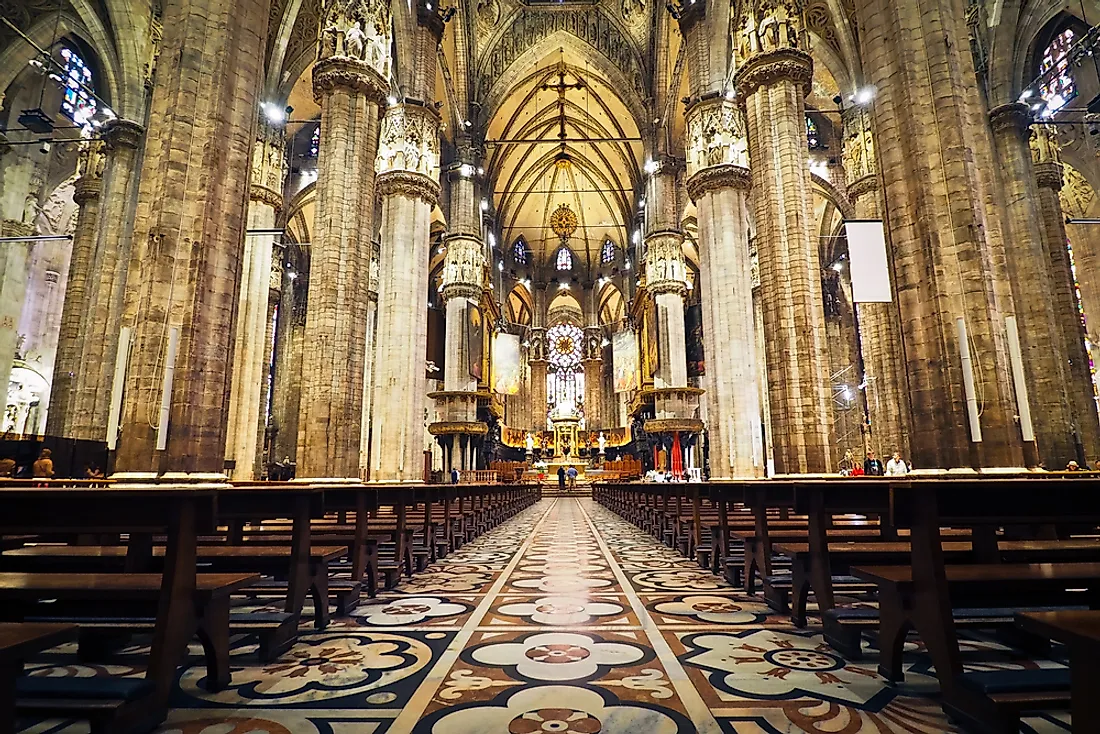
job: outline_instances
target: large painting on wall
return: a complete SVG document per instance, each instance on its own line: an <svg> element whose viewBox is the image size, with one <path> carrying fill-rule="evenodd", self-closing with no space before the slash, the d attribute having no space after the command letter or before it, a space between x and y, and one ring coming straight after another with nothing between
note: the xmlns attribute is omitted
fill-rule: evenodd
<svg viewBox="0 0 1100 734"><path fill-rule="evenodd" d="M466 328L469 363L469 374L480 382L483 376L484 348L484 335L483 316L479 307L471 303L467 310L467 321Z"/></svg>
<svg viewBox="0 0 1100 734"><path fill-rule="evenodd" d="M706 374L705 359L704 338L702 318L702 308L700 304L695 304L688 307L685 311L685 323L687 370L688 377L700 377Z"/></svg>
<svg viewBox="0 0 1100 734"><path fill-rule="evenodd" d="M520 340L518 335L503 333L499 333L494 336L492 347L492 358L493 388L496 393L506 395L514 395L519 394L522 376L522 365L520 355Z"/></svg>
<svg viewBox="0 0 1100 734"><path fill-rule="evenodd" d="M639 369L638 362L638 352L635 332L629 327L613 334L612 341L612 346L614 381L614 392L627 392L638 388L637 378Z"/></svg>

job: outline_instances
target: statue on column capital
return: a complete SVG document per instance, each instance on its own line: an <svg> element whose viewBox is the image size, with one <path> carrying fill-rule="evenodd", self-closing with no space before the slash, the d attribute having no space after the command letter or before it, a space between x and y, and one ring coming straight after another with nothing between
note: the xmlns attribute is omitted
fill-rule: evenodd
<svg viewBox="0 0 1100 734"><path fill-rule="evenodd" d="M685 294L687 287L687 270L682 248L684 236L682 232L675 230L662 230L647 234L645 238L646 255L645 260L646 286L648 291L654 294L668 293Z"/></svg>
<svg viewBox="0 0 1100 734"><path fill-rule="evenodd" d="M261 113L252 155L250 198L268 203L277 210L282 208L282 195L283 187L288 170L285 154L286 137L284 128L272 123Z"/></svg>
<svg viewBox="0 0 1100 734"><path fill-rule="evenodd" d="M390 107L382 119L376 163L376 170L379 174L397 170L421 174L438 182L439 174L440 148L439 136L440 120L438 112L431 107L406 102Z"/></svg>
<svg viewBox="0 0 1100 734"><path fill-rule="evenodd" d="M317 64L313 71L313 90L315 99L319 100L324 93L338 87L345 87L364 93L379 103L385 99L390 74L392 26L389 3L382 0L324 0L320 20Z"/></svg>
<svg viewBox="0 0 1100 734"><path fill-rule="evenodd" d="M1030 127L1029 144L1034 164L1052 163L1060 163L1060 146L1054 126L1048 125L1035 125Z"/></svg>
<svg viewBox="0 0 1100 734"><path fill-rule="evenodd" d="M73 198L77 204L81 204L100 195L102 184L102 176L105 166L106 159L105 154L107 145L101 140L88 140L80 143L78 152L76 173L79 177L76 182Z"/></svg>
<svg viewBox="0 0 1100 734"><path fill-rule="evenodd" d="M749 165L746 124L743 113L735 101L721 97L695 102L686 111L686 134L688 146L687 159L687 173L689 177L708 167L729 164L744 167Z"/></svg>
<svg viewBox="0 0 1100 734"><path fill-rule="evenodd" d="M445 240L447 249L444 263L441 293L446 301L456 297L464 297L476 300L480 298L485 264L484 250L480 239L467 235L452 235Z"/></svg>
<svg viewBox="0 0 1100 734"><path fill-rule="evenodd" d="M845 180L849 187L864 178L877 175L877 168L870 114L864 107L854 106L846 109L842 112L843 132L843 160Z"/></svg>
<svg viewBox="0 0 1100 734"><path fill-rule="evenodd" d="M541 327L534 327L529 330L527 342L528 342L528 362L541 362L545 361L547 357L546 340L546 329Z"/></svg>
<svg viewBox="0 0 1100 734"><path fill-rule="evenodd" d="M813 61L809 54L809 40L805 18L805 4L803 0L742 0L734 18L741 18L734 45L740 67L735 74L734 82L742 97L750 96L760 87L782 80L789 80L802 85L805 94L809 94L813 73Z"/></svg>

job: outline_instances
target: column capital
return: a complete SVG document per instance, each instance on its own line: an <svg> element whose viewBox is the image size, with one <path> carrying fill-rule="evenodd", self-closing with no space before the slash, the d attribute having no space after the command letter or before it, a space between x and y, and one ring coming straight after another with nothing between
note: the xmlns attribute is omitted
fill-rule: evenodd
<svg viewBox="0 0 1100 734"><path fill-rule="evenodd" d="M445 241L447 249L443 271L443 285L441 293L446 301L456 298L464 297L473 300L480 299L482 287L485 258L483 245L479 237L465 234L454 234L447 237Z"/></svg>
<svg viewBox="0 0 1100 734"><path fill-rule="evenodd" d="M283 196L279 193L271 189L261 185L251 184L249 190L249 201L265 204L272 207L276 212L281 211L283 204Z"/></svg>
<svg viewBox="0 0 1100 734"><path fill-rule="evenodd" d="M877 175L872 173L861 177L849 183L847 187L847 192L850 199L855 200L865 195L875 192L879 189L881 184Z"/></svg>
<svg viewBox="0 0 1100 734"><path fill-rule="evenodd" d="M667 229L651 232L645 236L646 256L645 266L646 270L646 289L653 294L672 293L682 295L686 294L686 266L684 260L682 246L684 235L678 230Z"/></svg>
<svg viewBox="0 0 1100 734"><path fill-rule="evenodd" d="M378 175L397 170L421 174L438 181L440 154L439 131L441 119L437 110L432 106L407 101L388 108L383 116L380 128L376 167Z"/></svg>
<svg viewBox="0 0 1100 734"><path fill-rule="evenodd" d="M701 169L687 180L686 187L689 196L694 203L710 192L730 188L746 191L751 190L751 174L749 168L738 165L724 164Z"/></svg>
<svg viewBox="0 0 1100 734"><path fill-rule="evenodd" d="M794 48L786 47L770 51L755 53L748 57L734 75L734 83L743 99L753 94L761 87L771 85L781 81L789 81L802 86L804 96L810 92L813 74L813 60L809 54Z"/></svg>
<svg viewBox="0 0 1100 734"><path fill-rule="evenodd" d="M1034 167L1036 182L1040 188L1049 188L1057 192L1061 190L1064 184L1063 166L1060 162L1049 161L1037 164Z"/></svg>
<svg viewBox="0 0 1100 734"><path fill-rule="evenodd" d="M351 58L335 56L319 60L312 70L313 93L315 101L320 102L321 98L337 89L344 89L362 94L380 105L384 102L388 89L388 85L381 75L367 62Z"/></svg>
<svg viewBox="0 0 1100 734"><path fill-rule="evenodd" d="M844 176L849 188L865 177L876 175L877 169L870 113L864 107L848 107L842 112L843 132L843 160Z"/></svg>
<svg viewBox="0 0 1100 734"><path fill-rule="evenodd" d="M1030 108L1025 104L1017 102L997 106L990 110L989 117L991 126L995 134L1010 130L1020 134L1026 133L1031 122Z"/></svg>
<svg viewBox="0 0 1100 734"><path fill-rule="evenodd" d="M99 198L102 187L102 176L105 165L105 152L106 144L98 140L90 140L80 144L77 162L77 171L80 175L75 184L74 201L78 204L82 204L88 201Z"/></svg>
<svg viewBox="0 0 1100 734"><path fill-rule="evenodd" d="M106 123L102 129L102 137L106 144L108 150L116 150L122 148L136 149L140 147L144 136L145 129L137 123L127 120L116 118Z"/></svg>
<svg viewBox="0 0 1100 734"><path fill-rule="evenodd" d="M718 95L704 99L696 99L689 104L685 113L685 125L687 149L687 173L689 177L707 167L731 164L748 168L748 155L747 131L744 114L736 101Z"/></svg>
<svg viewBox="0 0 1100 734"><path fill-rule="evenodd" d="M397 195L415 199L421 199L430 206L434 206L438 201L440 193L440 185L425 174L401 170L392 170L378 174L376 184L379 195L386 196L393 196Z"/></svg>

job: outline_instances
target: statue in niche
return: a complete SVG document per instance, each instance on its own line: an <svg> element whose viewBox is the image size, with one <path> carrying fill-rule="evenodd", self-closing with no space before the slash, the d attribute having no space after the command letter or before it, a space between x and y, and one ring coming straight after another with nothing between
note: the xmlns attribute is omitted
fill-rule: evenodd
<svg viewBox="0 0 1100 734"><path fill-rule="evenodd" d="M345 55L354 59L361 60L364 55L366 36L362 29L361 21L357 20L347 29L344 38L344 47Z"/></svg>
<svg viewBox="0 0 1100 734"><path fill-rule="evenodd" d="M604 455L606 446L606 439L605 434L601 431L599 434L598 439L599 453Z"/></svg>
<svg viewBox="0 0 1100 734"><path fill-rule="evenodd" d="M527 432L525 440L526 452L529 454L533 453L534 447L534 438L530 432Z"/></svg>

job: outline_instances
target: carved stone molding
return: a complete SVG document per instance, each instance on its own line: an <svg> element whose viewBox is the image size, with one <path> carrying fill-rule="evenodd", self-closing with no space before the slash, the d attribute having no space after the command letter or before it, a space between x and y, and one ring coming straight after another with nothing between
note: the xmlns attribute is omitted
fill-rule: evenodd
<svg viewBox="0 0 1100 734"><path fill-rule="evenodd" d="M701 433L704 427L702 421L698 419L682 418L667 418L665 419L649 419L644 422L644 429L647 434L654 434L680 432L681 433Z"/></svg>
<svg viewBox="0 0 1100 734"><path fill-rule="evenodd" d="M862 107L849 107L843 111L842 116L844 134L843 145L843 163L845 179L849 186L868 176L874 176L877 172L874 144L870 113Z"/></svg>
<svg viewBox="0 0 1100 734"><path fill-rule="evenodd" d="M676 230L661 230L649 233L645 238L647 290L653 294L672 293L683 295L686 291L686 267L682 249L683 233Z"/></svg>
<svg viewBox="0 0 1100 734"><path fill-rule="evenodd" d="M114 150L122 147L136 149L141 145L144 134L144 127L132 121L120 119L115 119L106 123L102 129L102 137L108 149Z"/></svg>
<svg viewBox="0 0 1100 734"><path fill-rule="evenodd" d="M88 201L100 198L102 187L102 180L99 176L91 177L84 175L75 182L75 189L73 195L73 201L79 205L82 205Z"/></svg>
<svg viewBox="0 0 1100 734"><path fill-rule="evenodd" d="M853 202L861 197L879 191L880 183L878 176L871 174L858 179L850 183L847 188L847 192L849 197Z"/></svg>
<svg viewBox="0 0 1100 734"><path fill-rule="evenodd" d="M480 238L466 235L451 235L444 240L447 248L442 276L443 287L442 294L445 300L460 297L464 297L475 300L480 299L485 261L484 249Z"/></svg>
<svg viewBox="0 0 1100 734"><path fill-rule="evenodd" d="M692 201L696 202L711 191L733 188L748 191L751 187L751 174L748 168L737 165L725 164L702 169L688 179L686 183L687 192Z"/></svg>
<svg viewBox="0 0 1100 734"><path fill-rule="evenodd" d="M439 139L440 117L435 108L406 103L389 108L382 119L376 163L376 171L380 174L388 171L399 170L423 174L434 179L439 177L440 146Z"/></svg>
<svg viewBox="0 0 1100 734"><path fill-rule="evenodd" d="M464 298L475 301L479 300L481 295L482 289L479 285L461 282L456 282L443 285L441 290L441 294L445 302L457 298Z"/></svg>
<svg viewBox="0 0 1100 734"><path fill-rule="evenodd" d="M810 55L793 48L782 48L774 51L757 53L748 58L735 74L734 81L742 99L754 94L760 87L770 85L780 81L791 81L802 86L804 96L810 93L813 75L813 61Z"/></svg>
<svg viewBox="0 0 1100 734"><path fill-rule="evenodd" d="M486 423L477 421L443 421L429 424L428 429L430 434L435 436L444 435L486 435L488 432L488 427Z"/></svg>
<svg viewBox="0 0 1100 734"><path fill-rule="evenodd" d="M1039 187L1044 187L1052 189L1057 192L1061 190L1064 184L1063 167L1061 163L1055 162L1047 162L1034 165L1034 169L1036 181Z"/></svg>
<svg viewBox="0 0 1100 734"><path fill-rule="evenodd" d="M378 174L376 185L379 195L386 196L404 196L410 198L421 199L433 207L437 202L440 194L440 187L438 183L424 174L398 170Z"/></svg>
<svg viewBox="0 0 1100 734"><path fill-rule="evenodd" d="M332 57L320 61L314 66L312 74L313 93L315 101L320 102L324 95L332 92L337 89L345 89L363 94L376 103L383 104L388 91L388 86L384 78L373 68L365 62L343 57Z"/></svg>
<svg viewBox="0 0 1100 734"><path fill-rule="evenodd" d="M249 190L249 200L271 206L276 212L281 211L283 204L283 198L281 194L263 186L252 184Z"/></svg>
<svg viewBox="0 0 1100 734"><path fill-rule="evenodd" d="M1030 110L1026 104L1017 102L996 106L989 112L990 124L995 134L1010 131L1020 135L1026 134L1031 121Z"/></svg>

